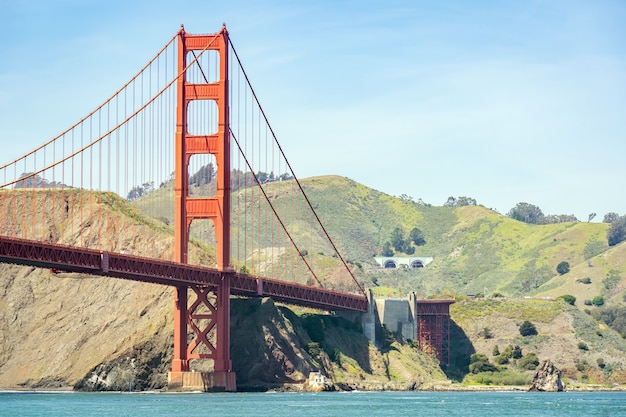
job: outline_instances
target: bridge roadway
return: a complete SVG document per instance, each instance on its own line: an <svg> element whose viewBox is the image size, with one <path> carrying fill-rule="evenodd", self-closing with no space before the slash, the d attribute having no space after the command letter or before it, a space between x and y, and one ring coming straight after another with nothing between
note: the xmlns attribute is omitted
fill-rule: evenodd
<svg viewBox="0 0 626 417"><path fill-rule="evenodd" d="M229 274L231 279L231 294L248 297L270 297L275 301L327 310L342 310L367 312L367 298L362 295L346 293L238 273L234 271L223 272L213 268L183 264L155 259L103 251L44 243L35 241L4 237L0 237L0 262L53 269L69 272L81 273L172 286L218 286L224 274Z"/></svg>

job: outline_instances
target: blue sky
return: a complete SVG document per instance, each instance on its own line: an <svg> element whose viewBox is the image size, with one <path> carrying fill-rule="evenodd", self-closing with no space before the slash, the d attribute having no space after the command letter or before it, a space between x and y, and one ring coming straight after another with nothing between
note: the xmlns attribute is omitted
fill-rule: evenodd
<svg viewBox="0 0 626 417"><path fill-rule="evenodd" d="M606 212L626 213L626 193L622 189L626 173L626 1L592 1L392 1L158 1L0 0L0 163L6 163L55 136L95 108L135 74L183 25L189 33L213 33L225 22L235 46L273 128L298 177L333 174L342 175L392 195L406 194L440 206L451 196L468 196L504 214L521 201L539 206L545 214L573 214L585 222L589 213L596 212L600 221Z"/></svg>

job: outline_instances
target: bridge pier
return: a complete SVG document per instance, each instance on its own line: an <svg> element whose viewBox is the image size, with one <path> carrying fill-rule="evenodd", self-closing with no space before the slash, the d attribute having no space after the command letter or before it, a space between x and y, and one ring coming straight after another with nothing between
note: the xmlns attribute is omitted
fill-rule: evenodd
<svg viewBox="0 0 626 417"><path fill-rule="evenodd" d="M175 391L236 391L236 374L232 370L232 362L230 358L230 273L223 273L220 285L216 287L181 286L176 288L175 300L174 353L171 371L168 375L168 389ZM213 370L209 372L190 370L190 359L207 360L213 360ZM189 300L189 289L195 294L195 299ZM190 342L189 335L194 334L194 340Z"/></svg>
<svg viewBox="0 0 626 417"><path fill-rule="evenodd" d="M172 371L168 373L168 391L200 391L207 392L236 391L236 377L234 372L202 372L188 371L180 372Z"/></svg>

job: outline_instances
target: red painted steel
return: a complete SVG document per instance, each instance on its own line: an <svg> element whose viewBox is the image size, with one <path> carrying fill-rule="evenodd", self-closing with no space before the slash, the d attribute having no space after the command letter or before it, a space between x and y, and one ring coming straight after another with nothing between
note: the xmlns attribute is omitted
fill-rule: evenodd
<svg viewBox="0 0 626 417"><path fill-rule="evenodd" d="M271 297L275 300L289 304L302 305L325 310L343 310L367 312L367 299L360 295L335 292L330 290L231 272L225 274L217 269L178 263L150 258L145 258L89 249L58 245L14 238L0 237L0 262L44 268L60 271L82 273L171 286L179 288L218 288L224 275L231 277L231 295L250 297Z"/></svg>
<svg viewBox="0 0 626 417"><path fill-rule="evenodd" d="M420 350L435 355L442 365L450 365L450 318L449 307L455 300L418 300L416 314L417 318L418 336L418 341Z"/></svg>
<svg viewBox="0 0 626 417"><path fill-rule="evenodd" d="M231 372L230 345L230 257L230 147L228 120L228 32L224 26L219 33L212 35L189 35L182 28L179 33L176 128L175 193L175 261L187 264L188 256L189 228L193 219L210 219L214 222L216 234L216 261L220 276L218 283L211 290L217 298L215 306L211 305L212 317L205 329L192 322L198 307L208 308L206 303L188 305L186 288L178 287L175 298L175 330L174 357L172 367L173 372L189 372L189 359L199 357L193 353L200 343L208 353L200 357L213 359L215 372ZM190 198L188 189L189 177L188 171L190 155L211 153L215 156L217 168L217 190L214 198ZM214 100L217 106L218 116L218 130L216 135L197 136L188 134L188 106L194 100ZM186 73L188 52L215 50L219 56L219 78L217 82L201 84L188 82ZM195 341L189 346L186 337L188 323L196 335ZM206 334L214 329L217 334L215 346L208 341ZM192 287L198 297L206 293L197 287Z"/></svg>

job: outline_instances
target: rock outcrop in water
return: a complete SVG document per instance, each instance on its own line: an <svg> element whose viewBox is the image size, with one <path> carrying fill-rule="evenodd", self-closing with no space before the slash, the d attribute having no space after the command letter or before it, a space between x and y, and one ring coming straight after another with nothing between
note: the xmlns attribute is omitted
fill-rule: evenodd
<svg viewBox="0 0 626 417"><path fill-rule="evenodd" d="M529 391L540 392L558 392L565 391L565 386L561 379L561 371L548 359L541 363L536 372L530 386Z"/></svg>

